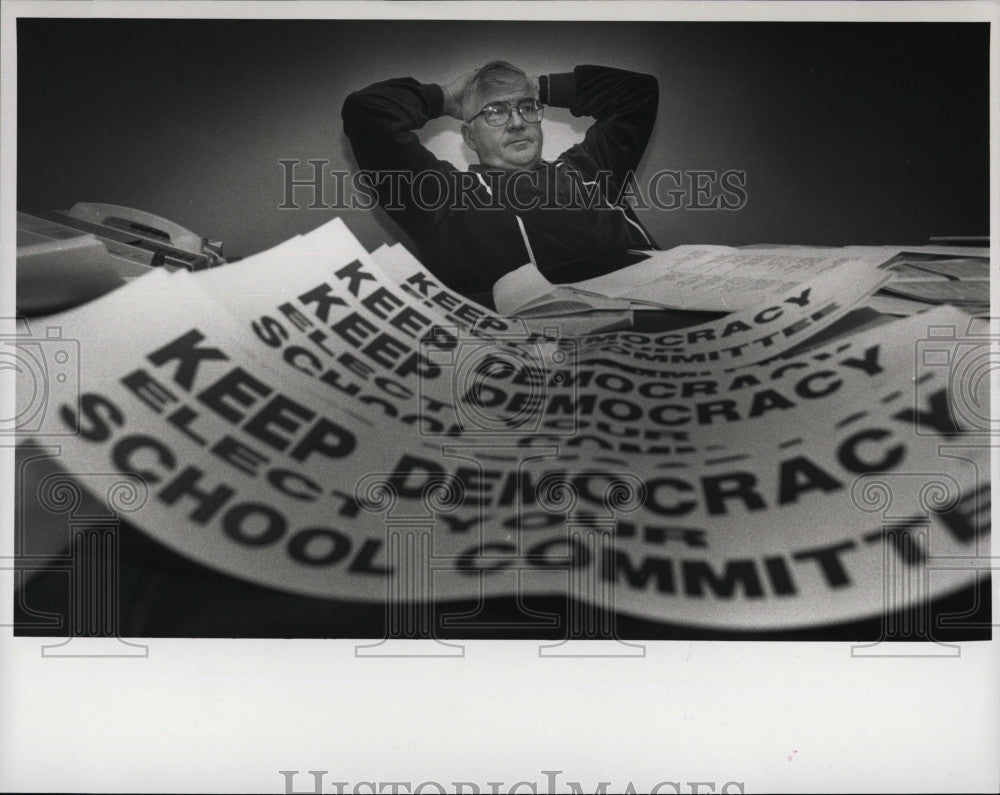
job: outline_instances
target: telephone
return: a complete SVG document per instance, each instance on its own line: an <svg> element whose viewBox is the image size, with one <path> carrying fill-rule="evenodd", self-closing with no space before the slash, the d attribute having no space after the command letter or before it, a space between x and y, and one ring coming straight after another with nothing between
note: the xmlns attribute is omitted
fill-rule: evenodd
<svg viewBox="0 0 1000 795"><path fill-rule="evenodd" d="M112 242L129 245L152 252L155 256L150 264L183 267L189 270L199 270L225 262L221 242L208 240L172 221L138 209L103 203L76 203L63 216L71 225ZM56 216L63 215L54 212L51 217Z"/></svg>
<svg viewBox="0 0 1000 795"><path fill-rule="evenodd" d="M197 271L226 263L221 242L207 239L167 219L138 209L103 203L76 203L67 211L17 211L17 304L19 312L33 314L57 311L93 298L156 267Z"/></svg>

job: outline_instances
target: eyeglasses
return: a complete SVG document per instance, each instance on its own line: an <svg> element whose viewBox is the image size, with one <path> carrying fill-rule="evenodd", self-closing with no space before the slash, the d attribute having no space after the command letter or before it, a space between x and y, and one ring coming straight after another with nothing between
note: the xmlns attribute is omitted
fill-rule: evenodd
<svg viewBox="0 0 1000 795"><path fill-rule="evenodd" d="M540 122L544 111L544 106L536 99L519 100L516 104L506 101L501 101L490 103L467 121L471 123L476 117L483 115L487 123L491 126L502 126L508 122L515 110L525 123L536 124Z"/></svg>

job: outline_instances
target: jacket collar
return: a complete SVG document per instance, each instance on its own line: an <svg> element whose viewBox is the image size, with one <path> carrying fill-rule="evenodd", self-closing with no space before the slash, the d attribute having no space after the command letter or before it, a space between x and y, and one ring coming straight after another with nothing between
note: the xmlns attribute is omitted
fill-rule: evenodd
<svg viewBox="0 0 1000 795"><path fill-rule="evenodd" d="M469 167L471 171L482 174L491 173L499 173L507 175L523 172L537 171L555 168L554 163L541 159L537 165L531 169L522 169L510 170L490 167L479 163L473 164Z"/></svg>

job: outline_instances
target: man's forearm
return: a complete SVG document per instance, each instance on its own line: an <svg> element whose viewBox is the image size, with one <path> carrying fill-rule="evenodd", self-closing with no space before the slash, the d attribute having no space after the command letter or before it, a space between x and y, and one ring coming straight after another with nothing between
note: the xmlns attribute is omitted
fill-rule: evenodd
<svg viewBox="0 0 1000 795"><path fill-rule="evenodd" d="M566 73L555 73L540 75L536 79L537 88L539 100L544 104L555 107L571 107L576 96L576 78L573 72Z"/></svg>
<svg viewBox="0 0 1000 795"><path fill-rule="evenodd" d="M563 154L569 159L596 170L610 170L619 184L631 170L638 168L656 118L658 103L658 85L654 76L606 67L581 65L576 67L573 73L550 74L541 86L549 105L568 108L573 115L594 117L597 121L588 129L584 141Z"/></svg>
<svg viewBox="0 0 1000 795"><path fill-rule="evenodd" d="M655 117L658 101L658 88L656 78L650 75L606 67L583 65L575 68L573 72L549 74L542 79L543 102L551 106L569 108L575 116L590 116L599 119L622 115L640 117L644 120Z"/></svg>
<svg viewBox="0 0 1000 795"><path fill-rule="evenodd" d="M377 83L348 96L342 108L344 131L354 144L363 143L373 135L378 139L395 136L421 128L427 121L440 115L442 110L443 98L441 87L434 84L421 84L411 78L402 78Z"/></svg>
<svg viewBox="0 0 1000 795"><path fill-rule="evenodd" d="M375 172L407 172L414 174L431 170L446 174L455 168L450 164L437 158L421 144L415 132L431 119L442 115L445 100L442 88L436 84L422 84L411 78L400 78L375 84L352 94L346 99L342 109L343 129L349 140L357 163L363 169ZM380 204L390 210L406 232L412 236L418 235L437 222L437 214L410 200L407 195L394 195L390 180L377 180L376 187Z"/></svg>

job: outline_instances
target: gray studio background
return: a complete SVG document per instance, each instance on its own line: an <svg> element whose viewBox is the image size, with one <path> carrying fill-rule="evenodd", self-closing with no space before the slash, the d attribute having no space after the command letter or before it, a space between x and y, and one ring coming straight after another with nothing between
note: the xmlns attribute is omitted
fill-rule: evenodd
<svg viewBox="0 0 1000 795"><path fill-rule="evenodd" d="M249 255L340 215L368 249L400 238L380 211L280 210L284 189L281 159L329 159L331 168L355 168L338 114L348 92L385 77L411 75L422 81L440 81L502 56L533 72L567 71L580 62L603 64L653 73L661 84L660 112L639 180L660 169L746 171L748 202L740 212L702 210L642 211L642 219L662 246L701 242L737 245L758 242L820 244L923 243L929 235L988 234L988 26L981 24L603 23L304 21L18 20L18 206L22 209L64 209L81 200L129 205L168 217L205 235L223 239L229 255ZM545 156L554 157L586 127L563 110L547 115ZM461 165L464 156L454 120L429 124L423 138L439 154Z"/></svg>

